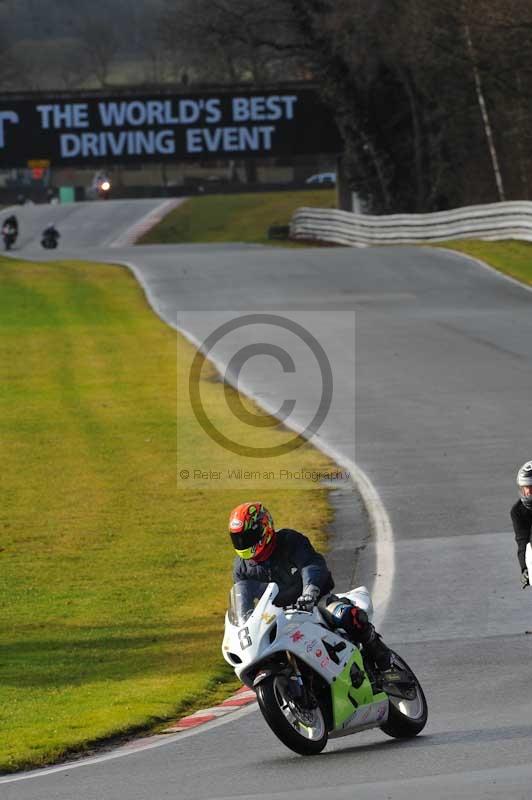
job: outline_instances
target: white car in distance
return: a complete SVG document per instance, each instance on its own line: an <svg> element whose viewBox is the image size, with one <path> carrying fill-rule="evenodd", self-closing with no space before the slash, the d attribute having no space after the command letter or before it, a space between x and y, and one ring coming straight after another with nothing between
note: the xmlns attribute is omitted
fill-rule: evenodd
<svg viewBox="0 0 532 800"><path fill-rule="evenodd" d="M325 184L336 185L336 172L324 172L322 173L314 174L307 178L305 182L307 184Z"/></svg>

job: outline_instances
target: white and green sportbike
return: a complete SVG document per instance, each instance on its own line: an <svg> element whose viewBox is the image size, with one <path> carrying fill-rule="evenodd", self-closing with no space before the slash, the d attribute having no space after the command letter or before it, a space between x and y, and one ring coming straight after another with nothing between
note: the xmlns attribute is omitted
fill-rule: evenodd
<svg viewBox="0 0 532 800"><path fill-rule="evenodd" d="M270 728L287 747L303 756L321 753L329 738L343 736L374 727L395 738L413 737L421 732L427 722L427 703L422 689L414 673L400 656L392 651L392 669L378 673L365 658L362 648L349 641L340 630L331 631L317 607L310 611L278 607L274 602L279 592L277 584L247 580L235 584L231 589L222 648L223 656L243 682L256 691L259 707ZM370 620L373 612L370 594L364 586L342 594L367 612Z"/></svg>

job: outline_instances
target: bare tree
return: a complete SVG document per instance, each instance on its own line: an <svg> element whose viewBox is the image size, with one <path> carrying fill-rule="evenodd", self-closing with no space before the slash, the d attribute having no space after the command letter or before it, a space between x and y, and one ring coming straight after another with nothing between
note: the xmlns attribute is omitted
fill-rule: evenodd
<svg viewBox="0 0 532 800"><path fill-rule="evenodd" d="M161 38L161 28L159 22L160 9L156 10L151 7L147 7L140 13L138 21L141 34L138 38L138 52L144 56L144 81L150 84L164 83L171 74L171 63Z"/></svg>
<svg viewBox="0 0 532 800"><path fill-rule="evenodd" d="M17 49L9 45L6 37L0 31L0 87L8 89L17 88L19 85L19 78L23 65L19 53Z"/></svg>
<svg viewBox="0 0 532 800"><path fill-rule="evenodd" d="M80 87L84 82L90 70L90 66L87 55L80 43L75 37L58 40L55 45L53 54L51 58L51 63L57 77L57 85L68 90Z"/></svg>
<svg viewBox="0 0 532 800"><path fill-rule="evenodd" d="M182 61L190 65L194 75L200 80L207 77L234 82L248 81L257 84L268 80L286 76L287 62L294 66L296 54L296 44L293 39L297 32L290 19L291 10L284 0L184 0L176 2L172 0L166 4L161 23L162 37L168 52L179 50Z"/></svg>
<svg viewBox="0 0 532 800"><path fill-rule="evenodd" d="M87 17L77 24L76 29L77 36L80 41L88 62L90 73L94 75L101 87L107 87L109 80L110 67L116 59L119 43L115 25L109 16L105 15Z"/></svg>
<svg viewBox="0 0 532 800"><path fill-rule="evenodd" d="M321 78L323 92L335 110L346 144L347 161L354 187L366 196L374 210L429 210L470 200L495 199L501 196L503 170L509 173L508 162L501 164L502 134L523 126L530 94L523 93L519 116L511 112L514 102L510 88L519 70L521 86L525 85L523 68L530 48L516 42L509 48L505 26L514 30L518 21L522 30L532 11L521 12L517 0L501 0L495 12L490 0L468 0L466 18L463 0L391 0L370 4L357 0L290 0L294 19L308 43L312 43L313 73ZM486 179L498 153L498 190L494 198L495 183ZM521 145L520 187L524 182L525 156ZM511 113L514 125L509 130L505 123ZM490 133L489 149L484 145ZM464 36L467 24L470 37Z"/></svg>

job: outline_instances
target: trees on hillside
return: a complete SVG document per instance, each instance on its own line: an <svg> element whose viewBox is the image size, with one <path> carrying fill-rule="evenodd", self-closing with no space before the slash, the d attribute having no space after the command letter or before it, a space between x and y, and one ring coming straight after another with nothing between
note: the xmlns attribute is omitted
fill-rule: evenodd
<svg viewBox="0 0 532 800"><path fill-rule="evenodd" d="M297 57L298 44L295 39L297 32L293 25L287 24L285 0L178 0L167 0L161 19L161 39L168 54L178 52L184 63L188 64L194 75L201 80L224 80L234 82L248 81L256 84L270 80L297 76L299 64Z"/></svg>
<svg viewBox="0 0 532 800"><path fill-rule="evenodd" d="M99 15L95 16L91 14L81 19L76 25L76 33L88 65L89 71L97 80L100 86L104 87L108 86L110 69L119 44L119 39L117 31L111 17L107 15Z"/></svg>
<svg viewBox="0 0 532 800"><path fill-rule="evenodd" d="M197 78L258 83L279 77L315 79L335 115L346 143L346 165L352 185L376 212L428 211L469 202L529 195L531 98L529 54L532 41L532 7L516 0L406 0L182 0L166 0L163 42L168 53L178 48Z"/></svg>
<svg viewBox="0 0 532 800"><path fill-rule="evenodd" d="M515 111L517 83L513 73L520 73L522 88L528 83L522 70L527 63L529 49L526 17L519 10L516 0L503 0L495 13L489 0L389 0L371 3L355 0L290 0L294 21L309 43L314 72L322 77L324 94L334 108L347 145L347 165L353 184L375 211L427 211L477 200L500 199L497 171L507 175L508 195L520 194L525 181L518 188L511 177L517 141L510 145L511 131L524 128L530 113L527 91L518 91L519 113ZM511 130L506 126L509 115L514 120ZM520 20L521 28L508 22ZM510 53L510 35L515 38Z"/></svg>
<svg viewBox="0 0 532 800"><path fill-rule="evenodd" d="M92 73L100 87L112 85L111 73L119 57L140 60L144 67L137 72L151 85L170 80L189 86L199 82L246 82L256 86L272 80L314 80L336 118L346 144L345 161L351 184L375 212L428 211L471 202L530 196L532 160L532 63L532 3L515 0L370 0L142 0L132 6L125 0L109 0L104 9L92 9L90 17L84 16L82 0L3 0L0 9L0 26L8 38L0 66L0 81L21 88L84 86ZM57 38L48 58L42 58L46 47L18 49L8 46L22 8L18 29L38 41L51 26ZM85 63L71 53L84 51Z"/></svg>

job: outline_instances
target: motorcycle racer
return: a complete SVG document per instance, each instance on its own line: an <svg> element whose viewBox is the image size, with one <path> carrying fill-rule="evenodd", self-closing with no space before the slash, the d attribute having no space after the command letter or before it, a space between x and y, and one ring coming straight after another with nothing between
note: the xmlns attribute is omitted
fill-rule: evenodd
<svg viewBox="0 0 532 800"><path fill-rule="evenodd" d="M518 560L521 571L521 585L523 589L527 588L530 584L528 571L525 558L526 548L531 541L532 531L532 460L524 463L517 473L517 482L519 489L520 498L511 508L511 515L517 546L517 552Z"/></svg>
<svg viewBox="0 0 532 800"><path fill-rule="evenodd" d="M391 653L369 620L365 611L352 603L349 599L333 594L334 582L323 556L315 550L306 536L296 530L285 528L276 531L271 514L260 502L245 502L231 511L229 522L229 532L236 555L233 567L233 582L248 580L277 583L280 590L275 604L283 606L295 603L298 608L309 611L316 605L331 628L343 628L353 642L362 644L366 652L380 671L390 669Z"/></svg>
<svg viewBox="0 0 532 800"><path fill-rule="evenodd" d="M16 241L18 234L18 221L15 215L10 215L4 220L1 231L4 243L5 249L9 250Z"/></svg>
<svg viewBox="0 0 532 800"><path fill-rule="evenodd" d="M18 236L18 221L16 215L12 214L6 218L3 223L3 228L10 228Z"/></svg>

